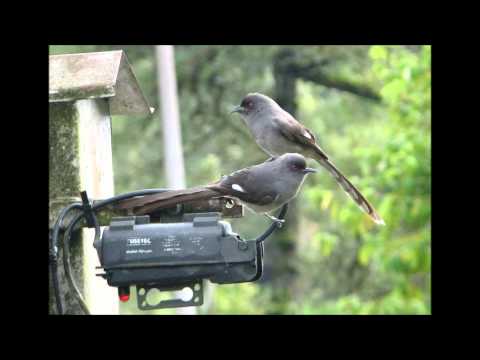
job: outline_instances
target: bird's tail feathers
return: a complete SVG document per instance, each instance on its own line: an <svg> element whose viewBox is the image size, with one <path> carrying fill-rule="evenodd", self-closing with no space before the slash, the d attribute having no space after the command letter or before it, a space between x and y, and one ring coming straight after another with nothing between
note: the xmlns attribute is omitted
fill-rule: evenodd
<svg viewBox="0 0 480 360"><path fill-rule="evenodd" d="M122 209L132 209L136 215L141 215L150 213L158 209L167 208L183 203L191 201L204 200L219 196L219 193L206 187L196 187L191 189L169 190L158 194L148 195L142 197L125 200L119 203L115 208Z"/></svg>
<svg viewBox="0 0 480 360"><path fill-rule="evenodd" d="M320 155L315 157L318 162L332 174L336 181L348 195L349 197L353 199L362 210L367 213L374 222L380 225L385 225L384 221L374 208L366 199L361 193L335 166L329 159Z"/></svg>

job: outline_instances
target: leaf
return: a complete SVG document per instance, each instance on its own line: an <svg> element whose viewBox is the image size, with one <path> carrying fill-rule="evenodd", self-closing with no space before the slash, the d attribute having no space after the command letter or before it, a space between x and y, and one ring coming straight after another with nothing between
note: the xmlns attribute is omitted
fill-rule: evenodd
<svg viewBox="0 0 480 360"><path fill-rule="evenodd" d="M331 191L325 191L323 196L321 204L321 208L322 210L326 210L329 206L330 205L333 198L333 192Z"/></svg>
<svg viewBox="0 0 480 360"><path fill-rule="evenodd" d="M384 47L386 46L380 46L376 45L378 46L372 46L369 51L369 53L370 57L374 60L382 60L387 58L388 53L386 48Z"/></svg>
<svg viewBox="0 0 480 360"><path fill-rule="evenodd" d="M371 256L373 252L373 247L369 244L364 244L360 249L358 255L358 261L364 266L365 266L369 263Z"/></svg>

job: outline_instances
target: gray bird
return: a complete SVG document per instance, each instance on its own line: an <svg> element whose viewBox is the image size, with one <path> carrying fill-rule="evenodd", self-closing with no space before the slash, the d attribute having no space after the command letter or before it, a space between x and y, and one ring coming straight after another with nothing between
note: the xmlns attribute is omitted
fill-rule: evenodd
<svg viewBox="0 0 480 360"><path fill-rule="evenodd" d="M236 171L229 175L223 177L218 181L214 183L189 189L173 190L123 201L116 207L120 209L134 209L135 215L147 214L159 209L174 206L181 203L192 201L223 197L238 199L244 205L254 213L264 213L267 217L276 222L284 222L266 213L277 209L294 198L297 194L307 174L316 172L316 169L306 167L306 160L301 154L287 153L269 161Z"/></svg>
<svg viewBox="0 0 480 360"><path fill-rule="evenodd" d="M231 113L239 113L250 131L255 140L262 150L274 158L285 153L299 153L309 158L313 158L324 167L325 167L347 194L357 203L359 207L371 217L375 223L383 225L385 224L383 220L373 207L360 192L335 166L330 160L326 153L322 150L316 142L314 134L299 122L290 114L279 106L274 100L267 96L259 93L250 93L242 100L241 105L237 106Z"/></svg>

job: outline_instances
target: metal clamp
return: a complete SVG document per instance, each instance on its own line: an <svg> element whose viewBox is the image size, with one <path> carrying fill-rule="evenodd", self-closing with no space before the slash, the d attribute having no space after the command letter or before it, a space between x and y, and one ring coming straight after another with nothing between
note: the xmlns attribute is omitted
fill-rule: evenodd
<svg viewBox="0 0 480 360"><path fill-rule="evenodd" d="M142 285L136 285L137 295L137 302L139 310L151 310L169 308L173 308L193 306L199 306L203 304L203 284L202 279L194 282L172 286ZM152 289L156 289L161 292L170 291L180 291L187 287L192 291L192 296L190 300L185 300L178 298L162 300L156 304L150 304L147 299L147 295Z"/></svg>

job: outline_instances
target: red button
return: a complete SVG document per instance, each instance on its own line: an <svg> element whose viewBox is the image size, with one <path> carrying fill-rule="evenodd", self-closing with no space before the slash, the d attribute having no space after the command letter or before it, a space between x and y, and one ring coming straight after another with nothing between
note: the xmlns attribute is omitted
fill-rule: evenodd
<svg viewBox="0 0 480 360"><path fill-rule="evenodd" d="M127 302L129 299L129 294L121 294L123 295L119 295L119 297L120 301L125 302Z"/></svg>

